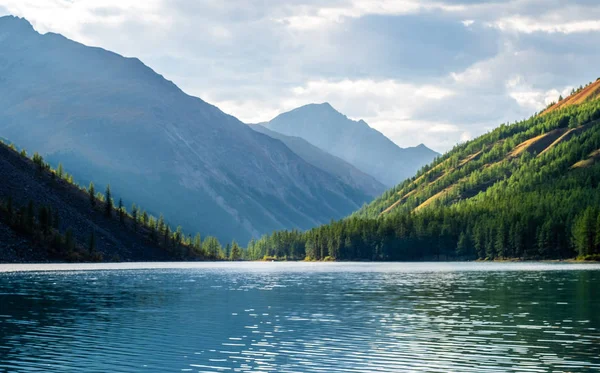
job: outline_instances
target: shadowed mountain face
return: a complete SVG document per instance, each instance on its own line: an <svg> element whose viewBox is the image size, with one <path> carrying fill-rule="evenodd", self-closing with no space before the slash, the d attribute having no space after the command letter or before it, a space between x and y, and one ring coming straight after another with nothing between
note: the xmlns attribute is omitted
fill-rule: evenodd
<svg viewBox="0 0 600 373"><path fill-rule="evenodd" d="M387 186L392 186L413 175L423 166L429 163L439 154L423 145L411 148L401 148L386 137L363 121L353 121L337 111L327 103L322 104L310 104L280 115L263 125L272 130L290 136L301 137L316 146L350 163L360 170L373 176Z"/></svg>
<svg viewBox="0 0 600 373"><path fill-rule="evenodd" d="M190 96L136 59L126 58L99 48L90 48L55 34L39 35L26 20L3 16L0 20L0 135L32 152L37 151L55 165L59 162L83 184L93 180L101 191L104 183L110 183L117 198L122 197L129 204L134 201L154 214L162 212L171 224L180 224L188 231L198 231L225 239L248 240L251 236L283 228L307 228L348 214L370 200L370 196L303 160L281 142L254 131L240 121L198 98Z"/></svg>
<svg viewBox="0 0 600 373"><path fill-rule="evenodd" d="M287 136L269 129L261 125L251 125L251 128L268 136L281 141L295 153L304 159L304 160L328 173L336 176L346 183L362 191L366 194L374 198L384 192L386 187L380 182L373 177L359 170L355 167L347 162L313 145L302 138L293 136Z"/></svg>

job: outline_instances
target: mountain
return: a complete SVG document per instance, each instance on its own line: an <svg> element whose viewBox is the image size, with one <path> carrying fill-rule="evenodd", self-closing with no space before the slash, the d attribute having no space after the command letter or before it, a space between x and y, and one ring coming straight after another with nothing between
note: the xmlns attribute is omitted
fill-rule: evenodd
<svg viewBox="0 0 600 373"><path fill-rule="evenodd" d="M511 125L503 125L488 133L456 147L419 171L416 175L394 187L350 217L303 233L283 232L278 235L279 240L285 239L286 245L294 248L295 256L319 259L370 260L494 259L503 258L558 259L578 257L600 259L600 98L588 92L596 92L600 85L599 81L577 90L572 95L541 114ZM273 255L273 251L263 252L272 246L271 237L265 237L249 248L250 258L259 255ZM290 256L289 252L282 250L277 254Z"/></svg>
<svg viewBox="0 0 600 373"><path fill-rule="evenodd" d="M0 142L0 174L2 178L0 185L0 262L42 262L52 260L70 261L111 260L140 261L172 260L192 257L166 250L155 242L149 239L149 229L140 225L134 231L132 218L125 216L121 217L113 210L110 218L106 216L103 203L98 200L95 208L91 206L89 195L67 181L50 170L42 159L31 160ZM94 235L93 251L90 252L91 239Z"/></svg>
<svg viewBox="0 0 600 373"><path fill-rule="evenodd" d="M305 229L346 215L371 200L370 196L303 160L281 142L251 129L240 121L198 98L190 96L135 58L127 58L99 48L88 47L53 33L39 35L26 20L8 16L0 19L0 135L27 149L35 149L54 166L60 162L78 178L77 183L85 185L91 181L110 183L116 196L123 198L128 206L135 201L156 215L162 212L169 221L183 225L186 230L215 235L224 240L244 240L273 229L296 228Z"/></svg>
<svg viewBox="0 0 600 373"><path fill-rule="evenodd" d="M314 145L344 160L364 172L371 175L381 182L389 187L398 183L411 176L423 166L433 160L438 154L422 144L416 147L408 148L401 148L362 120L358 121L351 120L337 111L328 103L321 104L310 104L279 115L271 121L261 124L269 129L285 135L300 137Z"/></svg>
<svg viewBox="0 0 600 373"><path fill-rule="evenodd" d="M249 126L254 130L281 141L290 149L306 161L316 167L321 169L326 172L339 178L345 183L361 191L365 194L374 198L381 194L387 188L373 177L359 170L355 167L347 162L313 145L307 141L299 137L289 136L270 130L259 124Z"/></svg>

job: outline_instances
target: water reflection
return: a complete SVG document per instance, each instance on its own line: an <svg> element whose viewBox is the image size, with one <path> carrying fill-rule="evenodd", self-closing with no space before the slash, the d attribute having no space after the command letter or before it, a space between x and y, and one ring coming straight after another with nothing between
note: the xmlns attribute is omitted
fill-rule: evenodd
<svg viewBox="0 0 600 373"><path fill-rule="evenodd" d="M600 322L598 290L600 272L597 267L549 267L490 266L475 270L470 264L450 270L420 264L422 270L407 269L406 265L339 264L334 266L277 264L276 270L263 264L238 266L215 264L192 268L0 273L0 372L22 372L75 370L93 372L181 371L198 372L392 372L417 371L440 372L548 372L586 372L600 369Z"/></svg>

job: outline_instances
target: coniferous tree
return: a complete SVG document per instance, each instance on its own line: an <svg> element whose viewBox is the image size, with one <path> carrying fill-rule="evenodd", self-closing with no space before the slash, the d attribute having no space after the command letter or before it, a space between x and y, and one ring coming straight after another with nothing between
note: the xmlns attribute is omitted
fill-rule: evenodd
<svg viewBox="0 0 600 373"><path fill-rule="evenodd" d="M124 223L125 215L126 213L125 208L123 204L122 198L119 198L118 206L118 210L119 220L123 225Z"/></svg>
<svg viewBox="0 0 600 373"><path fill-rule="evenodd" d="M165 228L164 232L163 237L164 246L168 248L169 247L171 246L170 237L170 229L168 225Z"/></svg>
<svg viewBox="0 0 600 373"><path fill-rule="evenodd" d="M193 247L196 251L196 252L200 253L201 251L201 237L200 233L197 233L194 239Z"/></svg>
<svg viewBox="0 0 600 373"><path fill-rule="evenodd" d="M176 230L175 242L177 246L181 245L183 237L184 237L183 232L183 230L181 226L178 226Z"/></svg>
<svg viewBox="0 0 600 373"><path fill-rule="evenodd" d="M469 248L468 235L464 233L466 232L461 232L458 240L457 245L456 251L458 256L463 256L467 255Z"/></svg>
<svg viewBox="0 0 600 373"><path fill-rule="evenodd" d="M230 257L231 250L231 246L228 242L226 245L224 254L226 259L229 259Z"/></svg>
<svg viewBox="0 0 600 373"><path fill-rule="evenodd" d="M93 182L90 182L88 189L89 196L90 200L90 203L93 209L96 205L96 199L95 194L96 196L95 188Z"/></svg>
<svg viewBox="0 0 600 373"><path fill-rule="evenodd" d="M165 229L165 225L164 218L163 214L160 214L157 225L157 230L159 234L163 234Z"/></svg>
<svg viewBox="0 0 600 373"><path fill-rule="evenodd" d="M110 186L111 185L107 184L105 192L105 214L107 217L111 217L112 215L113 203L111 193Z"/></svg>
<svg viewBox="0 0 600 373"><path fill-rule="evenodd" d="M138 224L138 209L136 205L134 203L132 206L132 218L134 230L135 231L137 232Z"/></svg>
<svg viewBox="0 0 600 373"><path fill-rule="evenodd" d="M59 163L57 169L56 173L59 179L62 179L64 175L64 169L62 163Z"/></svg>
<svg viewBox="0 0 600 373"><path fill-rule="evenodd" d="M157 240L156 223L156 219L152 216L150 216L148 222L148 226L150 229L150 239L154 242L158 241Z"/></svg>
<svg viewBox="0 0 600 373"><path fill-rule="evenodd" d="M593 208L589 207L576 219L573 229L574 242L579 255L584 256L593 254L595 241L595 226L597 219L595 214Z"/></svg>
<svg viewBox="0 0 600 373"><path fill-rule="evenodd" d="M237 243L236 241L233 241L231 248L231 253L230 251L229 259L233 261L237 261L241 259L242 257L242 253L241 249Z"/></svg>

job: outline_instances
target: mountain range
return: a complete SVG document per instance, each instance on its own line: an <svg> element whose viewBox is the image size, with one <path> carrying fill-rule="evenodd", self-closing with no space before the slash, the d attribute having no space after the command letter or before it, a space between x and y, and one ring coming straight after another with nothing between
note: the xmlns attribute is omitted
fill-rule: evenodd
<svg viewBox="0 0 600 373"><path fill-rule="evenodd" d="M270 121L261 125L273 131L289 136L300 137L321 149L350 163L363 172L371 175L385 185L390 187L412 176L422 167L431 161L440 154L428 148L423 144L410 148L401 148L378 131L372 128L364 120L355 121L350 119L336 110L328 103L321 104L310 104L279 115Z"/></svg>
<svg viewBox="0 0 600 373"><path fill-rule="evenodd" d="M203 231L225 240L236 239L243 241L276 229L306 229L350 214L382 191L381 174L370 176L359 160L338 150L345 146L355 146L347 139L342 140L333 155L344 154L337 159L323 151L326 143L313 141L320 150L298 140L253 130L232 116L198 98L190 96L135 58L126 58L103 49L85 46L54 33L40 34L24 19L8 16L0 19L0 135L21 147L38 152L55 167L60 163L84 186L94 180L100 189L110 182L116 197L122 197L126 204L136 202L155 215L163 213L170 222L183 225L187 231ZM386 167L397 170L395 180L434 154L420 146L404 167L391 157ZM342 124L334 121L337 117L329 106L325 112L332 117L331 128L336 132ZM360 123L357 137L365 130L373 137L383 137ZM269 128L276 128L288 116L282 115L268 124ZM364 156L375 143L367 141L361 151ZM316 125L327 126L322 116ZM312 116L303 122L307 123L318 117ZM389 139L387 147L395 148ZM378 156L374 150L371 160Z"/></svg>

